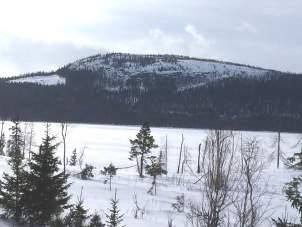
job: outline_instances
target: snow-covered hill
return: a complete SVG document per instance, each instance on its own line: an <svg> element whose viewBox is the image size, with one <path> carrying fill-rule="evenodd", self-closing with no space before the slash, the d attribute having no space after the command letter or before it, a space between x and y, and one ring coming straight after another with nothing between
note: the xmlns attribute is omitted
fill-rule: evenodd
<svg viewBox="0 0 302 227"><path fill-rule="evenodd" d="M175 84L177 90L180 91L201 86L214 81L231 77L256 78L261 78L274 71L245 65L206 59L200 59L174 55L138 55L132 54L110 53L112 54L97 55L81 59L65 66L52 74L36 74L9 79L7 82L12 83L30 83L48 86L61 85L66 84L66 75L71 77L76 73L80 73L87 81L91 79L87 74L94 75L98 77L97 81L93 81L92 83L108 91L114 92L136 88L140 90L148 90L148 83L156 78L162 78L169 79L171 83Z"/></svg>
<svg viewBox="0 0 302 227"><path fill-rule="evenodd" d="M131 89L128 85L134 83L136 88L142 90L149 90L146 81L165 78L170 80L176 87L178 91L202 86L210 82L230 77L257 78L262 78L273 70L265 69L232 63L205 59L200 59L174 55L137 55L131 54L111 53L113 54L97 55L93 56L76 61L64 67L63 70L69 74L73 74L69 72L88 72L95 75L100 75L106 78L106 85L103 85L102 88L109 91L115 91ZM105 83L103 82L97 84Z"/></svg>
<svg viewBox="0 0 302 227"><path fill-rule="evenodd" d="M248 66L211 60L199 59L195 59L187 57L171 55L141 55L119 54L108 54L106 55L98 55L79 60L69 65L68 68L75 70L88 70L96 72L97 71L105 70L112 75L120 74L125 76L133 76L139 73L144 73L169 74L182 73L185 75L189 75L209 73L216 73L222 76L238 76L242 75L249 76L260 76L266 74L269 70Z"/></svg>

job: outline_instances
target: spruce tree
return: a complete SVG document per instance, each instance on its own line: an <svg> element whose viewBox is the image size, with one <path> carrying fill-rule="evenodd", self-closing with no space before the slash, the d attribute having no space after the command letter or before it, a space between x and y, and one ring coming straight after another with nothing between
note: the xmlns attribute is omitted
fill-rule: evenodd
<svg viewBox="0 0 302 227"><path fill-rule="evenodd" d="M87 164L86 164L84 169L80 172L80 176L82 180L87 180L94 177L93 170L95 167L91 165Z"/></svg>
<svg viewBox="0 0 302 227"><path fill-rule="evenodd" d="M83 203L84 203L81 197L81 195L77 202L71 209L69 215L67 215L65 223L68 226L77 227L81 227L85 226L85 223L88 218L89 218L88 211L88 210L84 208Z"/></svg>
<svg viewBox="0 0 302 227"><path fill-rule="evenodd" d="M130 139L131 146L130 157L129 159L132 160L135 158L137 162L138 171L140 177L143 177L144 164L146 157L151 151L152 148L156 148L159 146L155 144L155 140L151 134L151 130L148 124L149 123L144 123L139 132L136 136L136 139L132 140Z"/></svg>
<svg viewBox="0 0 302 227"><path fill-rule="evenodd" d="M22 163L22 159L20 138L21 131L19 127L19 122L14 120L13 125L10 129L11 133L10 138L10 144L9 151L10 159L8 163L11 169L11 174L4 173L3 178L0 182L0 204L4 211L4 216L8 218L13 218L17 223L21 221L22 215L23 205L22 201L24 189L26 187L26 183L24 175L24 164Z"/></svg>
<svg viewBox="0 0 302 227"><path fill-rule="evenodd" d="M18 121L13 121L13 125L10 129L10 135L7 146L7 153L9 157L15 156L14 155L14 153L17 152L21 152L23 149L24 143L21 129L20 128L20 122Z"/></svg>
<svg viewBox="0 0 302 227"><path fill-rule="evenodd" d="M100 215L95 212L92 217L91 216L90 222L88 226L89 227L105 227L105 224L102 223Z"/></svg>
<svg viewBox="0 0 302 227"><path fill-rule="evenodd" d="M59 161L57 157L55 157L55 151L58 145L59 144L54 143L55 137L50 135L49 126L47 123L45 135L43 139L38 153L32 153L32 158L29 164L29 172L25 173L29 184L25 191L24 198L24 207L26 216L30 224L45 225L51 222L53 218L65 209L69 207L67 203L70 197L67 193L67 189L71 186L67 182L67 174L65 177L64 173L59 171Z"/></svg>
<svg viewBox="0 0 302 227"><path fill-rule="evenodd" d="M76 166L77 160L77 153L75 148L72 153L72 155L70 159L70 163L69 161L70 166Z"/></svg>
<svg viewBox="0 0 302 227"><path fill-rule="evenodd" d="M106 224L107 222L107 227L124 227L124 225L122 225L124 215L120 214L120 211L118 207L118 202L119 202L117 198L116 197L116 190L115 193L114 198L111 199L111 208L109 209L109 213L106 214L106 219L107 217Z"/></svg>

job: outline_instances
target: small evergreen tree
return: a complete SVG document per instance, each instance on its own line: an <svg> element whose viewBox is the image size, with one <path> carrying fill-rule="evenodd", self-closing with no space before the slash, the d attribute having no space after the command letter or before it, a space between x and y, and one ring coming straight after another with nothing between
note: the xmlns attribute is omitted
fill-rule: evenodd
<svg viewBox="0 0 302 227"><path fill-rule="evenodd" d="M65 223L67 226L74 227L84 227L85 225L85 223L89 217L88 212L88 210L84 208L83 203L81 196L80 197L75 205L71 208L70 212L65 219Z"/></svg>
<svg viewBox="0 0 302 227"><path fill-rule="evenodd" d="M26 184L23 168L24 170L24 164L22 163L22 159L20 137L21 130L20 130L18 121L13 121L14 125L10 129L11 133L10 138L10 145L9 149L10 159L8 163L12 171L10 175L6 173L3 174L3 178L0 182L0 204L4 211L4 216L8 218L13 218L17 223L21 221L23 206L22 201L24 189L27 185Z"/></svg>
<svg viewBox="0 0 302 227"><path fill-rule="evenodd" d="M61 172L59 172L59 162L58 158L54 156L54 154L58 144L54 144L55 137L50 135L48 123L46 127L45 137L44 137L38 153L32 153L32 158L29 164L29 170L26 174L28 185L25 191L24 198L24 207L26 216L30 224L45 225L50 223L56 215L57 215L64 209L69 207L67 203L70 197L67 193L67 189L71 186L67 182L68 176Z"/></svg>
<svg viewBox="0 0 302 227"><path fill-rule="evenodd" d="M72 153L72 155L70 159L70 163L69 161L70 166L76 166L77 160L77 153L75 148Z"/></svg>
<svg viewBox="0 0 302 227"><path fill-rule="evenodd" d="M80 172L80 176L82 180L87 180L94 177L93 171L94 167L91 165L86 164L84 169Z"/></svg>
<svg viewBox="0 0 302 227"><path fill-rule="evenodd" d="M105 224L102 223L101 218L99 214L95 212L92 216L90 220L90 222L88 226L89 227L105 227Z"/></svg>
<svg viewBox="0 0 302 227"><path fill-rule="evenodd" d="M124 227L124 225L122 225L123 219L123 215L120 214L120 210L118 208L118 203L119 201L116 196L116 190L115 193L114 198L111 199L111 209L110 207L109 212L110 213L106 214L107 221L106 219L107 227Z"/></svg>
<svg viewBox="0 0 302 227"><path fill-rule="evenodd" d="M20 122L18 121L13 121L13 125L10 129L10 136L7 145L7 153L9 157L13 157L15 152L21 152L23 149L24 143L21 129L20 128Z"/></svg>
<svg viewBox="0 0 302 227"><path fill-rule="evenodd" d="M109 176L109 180L110 190L111 192L112 179L116 174L117 169L111 162L110 165L108 167L104 167L104 170L100 172L104 175Z"/></svg>
<svg viewBox="0 0 302 227"><path fill-rule="evenodd" d="M155 141L152 135L151 136L151 131L149 125L146 123L144 123L139 132L136 136L136 139L132 140L130 139L131 148L130 155L130 160L136 159L137 163L138 172L140 177L143 177L144 163L146 159L146 156L150 153L152 148L156 148L159 146L155 144Z"/></svg>
<svg viewBox="0 0 302 227"><path fill-rule="evenodd" d="M152 156L148 158L149 162L145 167L147 174L153 177L152 186L150 190L148 191L151 192L153 188L154 189L154 193L156 196L157 190L157 184L156 180L158 175L165 174L166 172L167 171L162 168L162 164L158 158L154 156Z"/></svg>

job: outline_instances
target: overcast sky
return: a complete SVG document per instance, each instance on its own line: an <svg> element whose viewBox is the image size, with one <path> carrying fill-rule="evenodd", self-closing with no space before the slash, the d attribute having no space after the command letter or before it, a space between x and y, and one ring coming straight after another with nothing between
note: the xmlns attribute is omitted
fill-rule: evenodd
<svg viewBox="0 0 302 227"><path fill-rule="evenodd" d="M31 0L0 0L0 76L9 76L27 72L55 69L77 59L94 54L107 52L156 53L178 54L204 58L211 58L253 65L285 71L302 72L302 0L157 0Z"/></svg>

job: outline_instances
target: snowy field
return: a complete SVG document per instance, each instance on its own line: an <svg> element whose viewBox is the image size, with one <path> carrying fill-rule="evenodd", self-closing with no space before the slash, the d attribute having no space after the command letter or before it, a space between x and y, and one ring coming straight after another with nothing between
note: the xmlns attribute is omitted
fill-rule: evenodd
<svg viewBox="0 0 302 227"><path fill-rule="evenodd" d="M154 196L146 194L151 185L151 178L146 176L143 180L138 178L135 167L118 170L117 176L113 178L113 188L117 190L121 210L124 215L124 223L129 227L167 227L168 218L172 218L176 227L183 227L188 226L185 213L177 213L170 205L175 202L175 197L184 193L186 203L200 200L199 184L194 184L196 179L187 168L184 176L176 176L178 158L182 133L184 137L184 143L188 148L190 155L190 166L195 171L198 152L198 145L203 142L209 130L162 128L151 128L153 136L160 147L164 145L166 136L168 143L168 175L159 178L158 194ZM100 174L100 170L111 162L117 167L128 167L136 164L128 159L130 148L129 138L134 138L140 127L130 126L71 124L68 129L67 138L67 157L71 156L72 151L76 148L78 152L84 149L84 155L85 163L91 164L96 167L94 179L85 181L73 176L69 180L73 183L69 190L72 195L72 201L76 201L83 186L83 195L85 207L92 213L97 210L105 220L105 213L109 207L113 192L109 192L109 185L104 183L106 177ZM271 217L281 217L286 209L289 214L290 220L297 220L297 215L286 200L282 190L285 183L300 172L286 169L281 163L280 169L276 169L276 145L272 145L278 133L264 132L234 132L243 137L257 137L261 146L263 157L267 165L261 180L264 184L269 182L268 187L271 196L265 197L263 201L268 202L267 213L270 218L263 222L261 226L271 226ZM292 147L297 143L299 134L281 133L281 148L285 158L298 151L300 147ZM40 144L44 129L44 123L34 123L35 141L36 146ZM134 192L137 196L139 205L145 208L145 214L137 219L134 218L134 210L135 206L133 200ZM57 141L61 143L60 124L52 124L52 133L57 136ZM0 157L0 175L4 171L9 171L5 157ZM68 172L72 175L78 172L80 168L68 167ZM8 137L8 129L12 123L5 122L5 136ZM61 144L58 149L57 154L62 157L63 146ZM23 123L22 128L26 127ZM158 152L158 148L154 153Z"/></svg>

